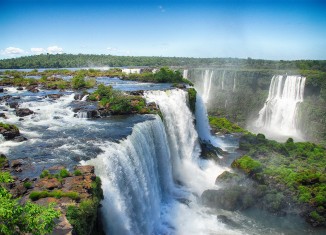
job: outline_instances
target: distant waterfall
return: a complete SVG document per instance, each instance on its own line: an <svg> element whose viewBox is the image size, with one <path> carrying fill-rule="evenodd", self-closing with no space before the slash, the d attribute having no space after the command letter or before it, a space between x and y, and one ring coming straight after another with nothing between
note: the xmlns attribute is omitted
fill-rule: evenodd
<svg viewBox="0 0 326 235"><path fill-rule="evenodd" d="M184 69L183 72L183 78L187 79L188 77L188 69Z"/></svg>
<svg viewBox="0 0 326 235"><path fill-rule="evenodd" d="M205 70L203 73L204 81L204 85L203 92L202 96L204 103L207 103L209 99L210 95L211 86L212 82L212 79L214 72L213 70Z"/></svg>
<svg viewBox="0 0 326 235"><path fill-rule="evenodd" d="M258 120L256 122L256 126L260 128L264 128L266 131L270 131L276 134L284 135L289 136L298 136L297 115L297 111L299 103L303 102L303 98L305 82L306 78L299 76L289 76L277 75L272 78L269 90L269 94L264 106L260 111Z"/></svg>

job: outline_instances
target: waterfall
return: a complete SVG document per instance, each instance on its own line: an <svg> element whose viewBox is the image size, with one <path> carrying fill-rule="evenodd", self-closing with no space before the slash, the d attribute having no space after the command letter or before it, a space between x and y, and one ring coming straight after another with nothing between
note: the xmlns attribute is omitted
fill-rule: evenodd
<svg viewBox="0 0 326 235"><path fill-rule="evenodd" d="M197 93L196 100L196 107L195 111L196 123L196 127L198 135L201 140L206 141L210 143L216 147L220 147L220 148L224 149L224 147L221 140L214 136L210 134L210 129L207 111L206 107L201 96Z"/></svg>
<svg viewBox="0 0 326 235"><path fill-rule="evenodd" d="M213 69L212 71L208 70L205 70L203 74L202 73L202 77L204 77L204 85L203 92L202 96L204 103L207 103L209 99L211 87L212 79L214 73Z"/></svg>
<svg viewBox="0 0 326 235"><path fill-rule="evenodd" d="M236 90L236 76L237 74L236 71L233 79L233 90L232 88L233 94Z"/></svg>
<svg viewBox="0 0 326 235"><path fill-rule="evenodd" d="M92 164L96 166L96 174L102 178L102 186L105 197L102 203L103 206L101 210L105 221L104 226L107 234L152 234L155 228L159 226L161 208L161 204L167 199L171 192L173 185L171 170L169 149L163 125L159 117L155 119L136 124L133 128L132 134L119 143L109 142L101 146L104 152L95 159L88 161L87 164Z"/></svg>
<svg viewBox="0 0 326 235"><path fill-rule="evenodd" d="M188 77L188 69L184 69L183 72L183 78L187 79Z"/></svg>
<svg viewBox="0 0 326 235"><path fill-rule="evenodd" d="M270 86L268 97L265 103L263 108L259 111L259 117L255 123L258 128L262 128L266 131L269 131L279 135L298 137L300 135L298 128L297 112L298 106L303 100L305 80L307 78L299 76L276 75L272 78Z"/></svg>
<svg viewBox="0 0 326 235"><path fill-rule="evenodd" d="M224 82L225 74L225 70L224 70L222 75L221 84L221 89L224 90Z"/></svg>

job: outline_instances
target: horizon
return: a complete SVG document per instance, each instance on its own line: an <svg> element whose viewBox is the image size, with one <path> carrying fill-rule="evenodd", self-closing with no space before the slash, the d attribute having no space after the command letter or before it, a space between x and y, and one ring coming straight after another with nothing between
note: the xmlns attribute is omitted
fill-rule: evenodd
<svg viewBox="0 0 326 235"><path fill-rule="evenodd" d="M31 0L5 0L0 3L2 10L0 25L4 33L0 41L0 59L8 59L17 57L48 53L53 54L89 54L121 56L177 57L198 58L228 58L274 60L326 60L326 3L319 0L288 0L280 1L246 0L242 1L236 0L174 1L170 0L138 1L128 0L119 2L110 0L106 1L97 0L93 1L81 0L59 1L47 0L43 1Z"/></svg>

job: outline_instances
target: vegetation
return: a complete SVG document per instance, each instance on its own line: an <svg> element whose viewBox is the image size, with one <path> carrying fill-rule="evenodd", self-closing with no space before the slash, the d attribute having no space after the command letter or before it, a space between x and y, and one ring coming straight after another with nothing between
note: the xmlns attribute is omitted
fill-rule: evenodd
<svg viewBox="0 0 326 235"><path fill-rule="evenodd" d="M194 113L195 113L196 103L196 99L197 91L193 88L189 88L188 91L188 95L190 110Z"/></svg>
<svg viewBox="0 0 326 235"><path fill-rule="evenodd" d="M4 185L13 181L9 173L8 172L0 171L0 234L10 235L15 234L29 233L33 234L40 235L51 233L55 225L54 219L59 218L60 214L58 210L54 209L54 203L47 206L40 206L27 201L24 205L19 204L19 199L14 199L10 193L6 189Z"/></svg>
<svg viewBox="0 0 326 235"><path fill-rule="evenodd" d="M111 86L107 86L100 84L97 89L93 93L89 95L88 99L92 101L99 101L99 105L104 108L107 109L113 113L119 114L140 113L148 113L149 111L146 106L146 103L143 97L137 96L133 96L125 94L121 91L115 90Z"/></svg>
<svg viewBox="0 0 326 235"><path fill-rule="evenodd" d="M70 54L58 54L54 55L50 54L42 54L40 55L28 56L10 59L6 59L0 60L0 69L36 68L64 68L89 67L91 62L93 66L108 66L112 67L133 66L154 66L158 67L165 66L185 66L198 67L202 66L217 67L230 67L243 68L266 69L300 69L319 70L326 71L326 61L310 60L302 60L286 61L282 60L278 61L255 59L247 58L248 59L226 58L198 58L176 57L148 57L144 56L140 57L130 56L95 55L87 54L80 54L76 55Z"/></svg>
<svg viewBox="0 0 326 235"><path fill-rule="evenodd" d="M225 134L234 133L249 133L244 129L243 129L237 125L231 122L225 118L220 118L212 116L209 116L209 122L214 132L220 132Z"/></svg>
<svg viewBox="0 0 326 235"><path fill-rule="evenodd" d="M60 190L56 190L52 191L34 191L30 193L29 198L33 201L34 201L38 200L42 198L53 197L59 199L63 197L67 197L69 198L77 201L80 200L80 197L78 193L74 192L63 192Z"/></svg>
<svg viewBox="0 0 326 235"><path fill-rule="evenodd" d="M14 125L8 124L7 124L0 122L0 128L1 128L11 131L12 130L19 131L18 127Z"/></svg>
<svg viewBox="0 0 326 235"><path fill-rule="evenodd" d="M241 169L263 185L267 184L287 194L295 201L300 204L308 204L311 209L310 219L314 219L318 218L318 221L324 223L326 220L326 215L325 210L320 209L325 207L326 203L326 175L325 171L326 161L326 149L320 145L307 142L302 142L294 143L290 137L285 143L279 143L275 141L268 140L261 134L255 135L251 134L247 134L240 139L240 149L247 151L246 155L234 161L231 166ZM316 211L319 208L319 212Z"/></svg>
<svg viewBox="0 0 326 235"><path fill-rule="evenodd" d="M92 183L93 197L90 199L83 200L78 206L74 206L72 205L68 206L66 215L69 221L73 226L77 234L81 235L85 235L90 234L90 232L94 230L93 225L94 225L97 218L97 209L100 203L100 200L103 199L103 192L101 188L101 181L99 177L97 177L95 181L95 182Z"/></svg>

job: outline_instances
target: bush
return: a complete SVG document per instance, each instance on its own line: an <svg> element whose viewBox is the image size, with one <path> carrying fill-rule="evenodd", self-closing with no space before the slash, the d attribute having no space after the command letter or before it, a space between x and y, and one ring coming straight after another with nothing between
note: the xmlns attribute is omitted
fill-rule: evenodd
<svg viewBox="0 0 326 235"><path fill-rule="evenodd" d="M72 78L71 83L73 89L79 89L86 88L86 83L84 75L80 74L78 74Z"/></svg>
<svg viewBox="0 0 326 235"><path fill-rule="evenodd" d="M24 182L24 184L23 184L25 188L29 189L32 188L32 183L30 182Z"/></svg>
<svg viewBox="0 0 326 235"><path fill-rule="evenodd" d="M82 175L81 171L79 170L75 170L74 173L75 176L79 176Z"/></svg>
<svg viewBox="0 0 326 235"><path fill-rule="evenodd" d="M47 170L43 170L41 174L40 173L40 178L50 177L48 176L50 176L50 172Z"/></svg>
<svg viewBox="0 0 326 235"><path fill-rule="evenodd" d="M59 176L63 178L69 177L70 175L69 171L66 169L61 169L59 173Z"/></svg>
<svg viewBox="0 0 326 235"><path fill-rule="evenodd" d="M245 155L240 158L234 161L233 160L232 167L238 168L242 170L246 173L249 174L256 173L260 171L262 166L260 162L252 159L250 156Z"/></svg>
<svg viewBox="0 0 326 235"><path fill-rule="evenodd" d="M53 191L34 191L30 193L29 198L33 201L40 200L38 199L49 197L53 197L59 199L63 197L67 197L77 201L80 199L80 195L76 192L63 192L60 190L57 190Z"/></svg>

